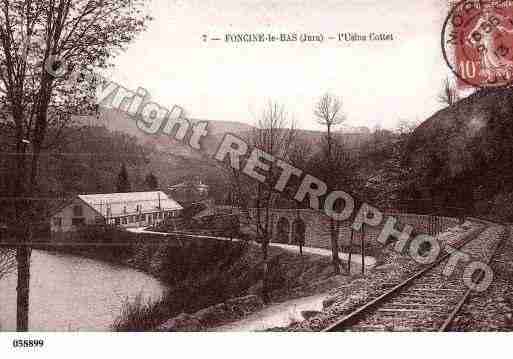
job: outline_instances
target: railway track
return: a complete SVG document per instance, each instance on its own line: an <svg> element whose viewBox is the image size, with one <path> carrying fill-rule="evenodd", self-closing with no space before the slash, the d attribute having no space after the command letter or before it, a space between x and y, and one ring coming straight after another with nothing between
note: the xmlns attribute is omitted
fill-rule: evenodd
<svg viewBox="0 0 513 359"><path fill-rule="evenodd" d="M468 297L470 293L463 280L463 266L459 265L451 276L445 277L442 273L449 259L450 254L443 254L434 263L425 267L400 283L387 285L390 289L380 296L371 299L354 311L324 330L328 332L333 331L445 331L450 330L451 324ZM478 221L482 226L465 237L454 247L463 251L473 259L488 262L492 257L498 247L505 230L505 226L488 222Z"/></svg>

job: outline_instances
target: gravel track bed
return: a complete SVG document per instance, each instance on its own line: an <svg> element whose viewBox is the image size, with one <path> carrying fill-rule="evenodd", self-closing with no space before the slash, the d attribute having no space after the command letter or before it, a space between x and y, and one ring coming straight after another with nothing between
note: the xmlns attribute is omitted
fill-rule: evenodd
<svg viewBox="0 0 513 359"><path fill-rule="evenodd" d="M453 324L451 329L455 331L513 331L513 228L508 226L505 236L491 262L490 265L494 273L494 280L488 289L484 292L471 294Z"/></svg>

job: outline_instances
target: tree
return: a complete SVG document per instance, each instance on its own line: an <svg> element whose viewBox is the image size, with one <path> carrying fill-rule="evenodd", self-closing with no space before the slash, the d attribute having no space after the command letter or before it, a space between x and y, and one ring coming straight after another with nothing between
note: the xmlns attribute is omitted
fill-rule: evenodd
<svg viewBox="0 0 513 359"><path fill-rule="evenodd" d="M264 183L258 181L241 174L238 170L229 169L232 190L233 204L242 209L242 215L246 217L247 224L252 227L253 233L261 247L263 263L263 299L267 302L269 301L268 274L268 249L273 230L272 210L276 208L280 195L272 189L281 171L274 163ZM251 150L257 149L284 161L289 161L291 149L296 137L296 132L294 122L289 117L283 106L275 102L269 102L262 112L253 129L247 136L246 140ZM256 208L255 218L250 218L249 209L250 205Z"/></svg>
<svg viewBox="0 0 513 359"><path fill-rule="evenodd" d="M326 137L328 146L328 155L331 156L331 150L333 135L332 137L332 132L335 127L341 124L345 121L345 117L342 111L342 100L330 94L326 93L320 99L317 103L314 112L318 123L326 127L327 133ZM328 161L331 159L328 157Z"/></svg>
<svg viewBox="0 0 513 359"><path fill-rule="evenodd" d="M159 187L159 185L157 177L151 172L146 176L145 181L145 186L150 190L157 190Z"/></svg>
<svg viewBox="0 0 513 359"><path fill-rule="evenodd" d="M332 132L335 126L342 124L345 120L345 116L342 112L342 100L330 94L326 93L320 99L315 106L314 113L318 123L326 127L327 132L325 137L326 145L326 165L323 178L322 179L327 183L329 190L334 190L336 185L335 181L336 179L332 172L336 170L336 164L333 155L333 143L334 141ZM335 274L340 274L340 265L338 239L338 230L334 219L330 217L330 230L332 253L332 261Z"/></svg>
<svg viewBox="0 0 513 359"><path fill-rule="evenodd" d="M296 132L294 122L289 119L289 115L286 112L284 106L274 102L270 102L262 112L261 116L253 130L250 139L251 147L256 148L284 161L289 159L291 149L296 136ZM279 194L273 191L271 186L275 183L276 176L279 171L274 165L270 171L272 175L268 177L268 183L257 182L255 195L256 207L256 230L257 238L261 244L264 266L264 290L263 297L268 300L268 249L272 234L273 225L271 215L272 209L276 208L276 202L279 198Z"/></svg>
<svg viewBox="0 0 513 359"><path fill-rule="evenodd" d="M116 191L119 193L123 193L130 192L131 187L128 176L127 170L125 164L122 164L120 171L118 175L116 186Z"/></svg>
<svg viewBox="0 0 513 359"><path fill-rule="evenodd" d="M367 178L366 188L366 192L371 194L372 200L374 204L384 208L389 208L399 202L410 197L410 191L413 185L419 182L420 175L413 172L413 169L408 166L407 155L407 147L412 134L416 127L413 122L402 120L398 125L392 136L386 136L380 144L379 148L366 153L367 159L374 164L371 177Z"/></svg>
<svg viewBox="0 0 513 359"><path fill-rule="evenodd" d="M61 198L70 197L77 193L111 193L116 191L117 181L112 179L118 173L113 174L113 169L119 170L119 164L123 162L130 171L130 182L132 188L145 188L144 181L145 175L141 175L139 181L137 175L139 169L143 170L149 162L149 154L153 151L152 147L139 143L136 137L116 131L112 132L101 126L82 126L78 128L72 126L64 132L65 142L58 145L58 152L42 159L38 192L43 196L48 197L56 196ZM69 161L76 156L80 161Z"/></svg>
<svg viewBox="0 0 513 359"><path fill-rule="evenodd" d="M331 145L331 158L330 162L326 161L328 157L328 144L327 135L324 135L319 143L320 151L313 156L310 162L309 168L312 173L329 185L330 190L341 190L352 194L355 200L361 202L361 195L355 196L361 186L359 177L357 173L360 162L359 160L359 153L347 147L344 143L342 135L332 136ZM332 248L332 256L335 261L338 256L333 256L333 252L338 254L340 247L338 239L342 224L340 221L334 221L330 218L330 233ZM337 211L341 211L341 202L336 202L333 208ZM352 246L350 242L348 250L351 256ZM350 264L348 261L348 271Z"/></svg>
<svg viewBox="0 0 513 359"><path fill-rule="evenodd" d="M450 81L448 77L444 81L442 89L438 95L438 101L443 104L450 106L459 101L459 97L457 89L454 86Z"/></svg>
<svg viewBox="0 0 513 359"><path fill-rule="evenodd" d="M10 225L23 229L16 255L18 268L17 303L17 330L28 331L29 284L30 274L30 244L32 236L32 223L36 222L37 212L31 201L21 199L33 198L37 188L39 161L42 152L51 148L53 143L61 139L62 130L70 124L74 115L94 113L97 107L94 103L94 91L99 82L78 80L71 86L69 80L72 72L92 76L96 68L107 68L116 51L125 49L135 36L146 28L146 22L151 19L143 13L144 0L3 0L0 6L0 102L2 120L10 125L11 143L15 166L12 196L16 199L13 204L14 216L10 220ZM47 137L49 128L55 129L53 139Z"/></svg>

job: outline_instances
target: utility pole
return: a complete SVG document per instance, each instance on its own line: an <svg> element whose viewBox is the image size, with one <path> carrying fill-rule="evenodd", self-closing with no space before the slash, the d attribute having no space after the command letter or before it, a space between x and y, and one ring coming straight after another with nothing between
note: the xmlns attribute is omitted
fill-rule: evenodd
<svg viewBox="0 0 513 359"><path fill-rule="evenodd" d="M159 224L162 219L163 221L163 216L161 204L160 195L160 190L158 193L158 202L159 210L158 219L157 219L159 222Z"/></svg>
<svg viewBox="0 0 513 359"><path fill-rule="evenodd" d="M365 242L364 244L365 236L365 223L363 223L362 226L361 248L361 263L362 269L361 267L362 273L363 276L365 273Z"/></svg>

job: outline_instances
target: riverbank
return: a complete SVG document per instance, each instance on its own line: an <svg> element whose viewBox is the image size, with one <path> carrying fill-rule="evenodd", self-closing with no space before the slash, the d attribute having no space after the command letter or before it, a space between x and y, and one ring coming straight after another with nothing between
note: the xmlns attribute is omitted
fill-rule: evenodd
<svg viewBox="0 0 513 359"><path fill-rule="evenodd" d="M54 253L66 253L102 261L134 269L150 275L164 284L166 288L161 298L151 301L134 298L126 302L111 329L123 331L172 330L178 329L165 324L172 318L194 314L201 310L202 317L196 330L204 330L242 319L265 307L262 300L263 284L262 286L263 266L260 246L243 241L222 241L199 238L194 240L176 237L164 238L146 233L108 233L89 233L96 239L88 244L68 243L63 246L41 245L41 248ZM312 254L300 255L289 248L269 247L267 290L270 302L275 303L320 293L344 283L347 277L333 275L333 268L329 257Z"/></svg>
<svg viewBox="0 0 513 359"><path fill-rule="evenodd" d="M260 248L252 245L246 245L242 253L231 265L221 268L214 266L208 271L193 273L175 285L170 287L163 299L157 303L150 303L131 310L114 327L118 330L148 330L175 331L204 331L241 320L275 303L317 294L342 285L348 280L348 276L334 275L330 258L317 255L299 255L280 248L269 247L267 287L269 302L265 304L262 299L263 285L262 278L263 274ZM228 245L238 245L229 241Z"/></svg>
<svg viewBox="0 0 513 359"><path fill-rule="evenodd" d="M158 326L158 330L169 331L190 331L215 330L226 325L240 329L239 322L248 322L247 327L261 328L266 329L266 325L271 327L283 323L289 324L294 321L303 320L302 312L311 312L321 307L328 290L347 284L355 276L339 275L334 277L331 262L331 251L323 249L304 247L302 257L297 246L271 243L269 248L270 254L270 272L276 271L276 259L281 262L278 269L281 280L276 280L276 275L271 275L269 293L270 301L264 304L261 298L262 286L261 279L250 288L239 293L243 297L235 297L199 310L195 312L183 312ZM358 277L361 272L361 256L355 255L352 260L351 272ZM259 244L252 242L242 242L252 248L250 257L252 261L261 257ZM132 230L134 233L159 236L165 238L172 238L175 236L166 233L143 230ZM365 257L366 273L376 264L376 260L371 257ZM239 240L219 237L214 237L221 242L234 243L243 243ZM134 312L155 312L149 304ZM212 240L211 236L195 234L194 238ZM292 312L279 310L274 314L275 308L291 307ZM141 318L133 321L128 314L126 322L141 322ZM298 301L305 310L296 311ZM341 253L342 260L349 256L345 253ZM314 303L309 300L311 296L316 297ZM263 319L260 323L258 318Z"/></svg>
<svg viewBox="0 0 513 359"><path fill-rule="evenodd" d="M219 326L211 330L218 332L243 332L264 331L271 328L286 327L304 320L310 316L314 315L323 310L323 302L328 297L328 293L324 293L283 301L285 302L272 303L264 307L260 310L244 317L243 319Z"/></svg>

